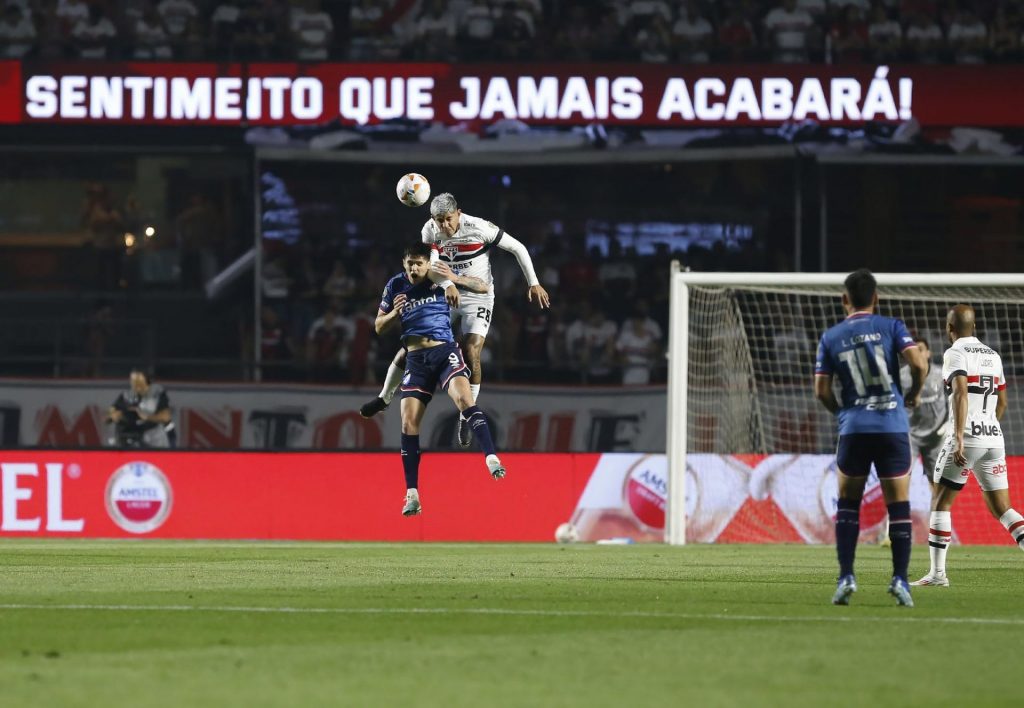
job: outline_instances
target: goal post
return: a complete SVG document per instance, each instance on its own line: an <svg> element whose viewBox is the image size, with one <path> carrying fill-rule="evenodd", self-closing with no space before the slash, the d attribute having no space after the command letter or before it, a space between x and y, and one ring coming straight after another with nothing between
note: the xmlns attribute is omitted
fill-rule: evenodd
<svg viewBox="0 0 1024 708"><path fill-rule="evenodd" d="M666 451L668 459L665 541L673 545L687 542L687 456L696 452L724 455L833 454L837 437L835 419L816 403L812 394L813 364L820 333L845 317L840 298L847 273L689 273L674 261L671 267ZM960 302L974 305L978 315L978 336L999 351L1012 390L1014 379L1024 373L1024 273L876 273L880 299L879 314L902 318L911 332L929 340L933 365L940 365L942 352L949 346L945 336L945 317L949 307ZM1003 421L1008 455L1024 451L1024 410L1012 403Z"/></svg>

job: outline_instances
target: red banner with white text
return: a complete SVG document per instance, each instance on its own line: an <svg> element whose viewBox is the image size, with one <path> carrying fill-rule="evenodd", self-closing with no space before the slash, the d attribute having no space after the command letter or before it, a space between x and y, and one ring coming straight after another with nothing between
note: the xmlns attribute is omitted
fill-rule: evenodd
<svg viewBox="0 0 1024 708"><path fill-rule="evenodd" d="M532 542L553 540L561 525L563 538L587 542L614 539L639 542L663 540L668 467L665 456L638 453L572 454L519 453L503 455L509 476L497 481L490 478L480 453L426 453L422 458L419 487L424 514L409 519L400 515L405 487L399 453L196 453L143 451L83 452L55 451L0 451L0 535L100 538L137 537L185 539L230 539ZM832 543L836 487L834 457L826 455L689 455L685 483L688 542L745 543ZM969 482L953 509L954 541L965 544L1009 544L1009 536L987 510L975 483ZM875 539L886 514L877 479L868 484L861 513L862 541ZM923 543L927 536L929 488L918 464L912 479L911 500L915 540ZM1008 459L1011 495L1017 508L1024 506L1024 457Z"/></svg>
<svg viewBox="0 0 1024 708"><path fill-rule="evenodd" d="M826 65L497 64L195 63L132 62L80 63L0 61L0 123L276 125L315 124L366 125L395 119L453 124L515 119L533 124L584 125L594 122L616 125L679 127L773 126L790 121L812 120L829 125L855 125L870 121L897 122L914 117L925 127L977 126L1006 127L1024 126L1024 66Z"/></svg>

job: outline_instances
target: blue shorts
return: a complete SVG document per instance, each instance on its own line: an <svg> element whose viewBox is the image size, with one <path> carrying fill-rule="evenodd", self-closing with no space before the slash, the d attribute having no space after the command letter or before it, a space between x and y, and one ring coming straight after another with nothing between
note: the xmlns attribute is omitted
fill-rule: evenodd
<svg viewBox="0 0 1024 708"><path fill-rule="evenodd" d="M844 474L851 477L868 477L873 463L879 478L897 478L909 473L912 464L909 435L905 433L855 433L840 435L836 456L837 467Z"/></svg>
<svg viewBox="0 0 1024 708"><path fill-rule="evenodd" d="M438 346L408 351L405 370L400 389L402 398L413 397L429 404L436 386L440 383L442 390L446 390L451 382L457 376L469 377L470 373L458 344L454 342L447 342Z"/></svg>

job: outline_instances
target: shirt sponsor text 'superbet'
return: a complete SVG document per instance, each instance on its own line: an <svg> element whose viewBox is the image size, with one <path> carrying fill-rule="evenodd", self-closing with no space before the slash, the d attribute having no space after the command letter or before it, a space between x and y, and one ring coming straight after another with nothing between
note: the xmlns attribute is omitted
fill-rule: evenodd
<svg viewBox="0 0 1024 708"><path fill-rule="evenodd" d="M998 353L972 336L958 338L944 354L942 373L948 391L952 388L953 378L960 376L967 377L968 408L964 431L964 447L1004 448L1004 441L999 422L996 416L997 391L1005 389L1006 385L1001 359ZM955 420L952 408L952 397L950 397L950 419Z"/></svg>
<svg viewBox="0 0 1024 708"><path fill-rule="evenodd" d="M916 346L904 323L900 320L861 311L854 313L825 332L819 344L815 368L815 375L836 376L841 384L841 405L838 415L840 436L855 433L908 433L909 427L899 376L899 355L906 349Z"/></svg>
<svg viewBox="0 0 1024 708"><path fill-rule="evenodd" d="M494 224L484 219L463 213L460 217L459 228L453 236L449 237L437 224L433 219L427 221L421 231L422 241L438 251L440 260L448 264L457 275L475 277L486 283L493 293L493 284L488 251L501 242L504 232Z"/></svg>

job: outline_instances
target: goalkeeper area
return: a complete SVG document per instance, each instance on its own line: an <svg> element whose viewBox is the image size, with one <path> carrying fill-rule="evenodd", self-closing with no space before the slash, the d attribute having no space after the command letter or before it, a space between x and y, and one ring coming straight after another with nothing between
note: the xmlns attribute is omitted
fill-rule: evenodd
<svg viewBox="0 0 1024 708"><path fill-rule="evenodd" d="M888 549L862 546L858 557L860 589L849 608L831 606L833 549L822 546L355 544L5 541L0 563L0 674L6 706L344 705L505 706L741 705L999 704L1015 694L1014 674L1000 661L975 661L952 680L939 674L940 659L953 646L959 656L991 656L1016 643L1023 624L1018 605L1020 552L1016 548L958 547L952 588L918 590L914 610L898 609L884 591L890 573ZM928 563L917 551L915 569Z"/></svg>

